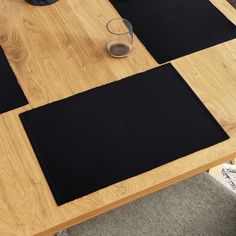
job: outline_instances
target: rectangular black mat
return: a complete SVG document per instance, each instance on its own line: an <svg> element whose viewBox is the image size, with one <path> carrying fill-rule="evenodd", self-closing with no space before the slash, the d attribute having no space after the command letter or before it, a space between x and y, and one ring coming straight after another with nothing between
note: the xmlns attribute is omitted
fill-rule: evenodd
<svg viewBox="0 0 236 236"><path fill-rule="evenodd" d="M163 63L221 43L236 38L236 27L217 9L207 0L150 0L146 1L140 0L109 0L111 2L123 18L130 20L134 27L134 31L152 55L159 63Z"/></svg>
<svg viewBox="0 0 236 236"><path fill-rule="evenodd" d="M63 100L49 104L21 114L20 117L52 191L58 205L88 194L117 182L142 173L186 155L228 139L228 135L224 131L190 88L170 64L94 89L84 92Z"/></svg>
<svg viewBox="0 0 236 236"><path fill-rule="evenodd" d="M0 46L0 114L4 112L6 112L24 105L28 104L28 102L21 88L18 83L13 71L12 70L10 66L2 48Z"/></svg>

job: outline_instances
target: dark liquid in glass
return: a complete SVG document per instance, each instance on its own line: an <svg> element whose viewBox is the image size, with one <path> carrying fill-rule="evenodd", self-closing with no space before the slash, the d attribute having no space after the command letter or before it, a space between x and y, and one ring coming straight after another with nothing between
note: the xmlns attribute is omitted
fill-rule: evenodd
<svg viewBox="0 0 236 236"><path fill-rule="evenodd" d="M111 55L111 56L118 57L124 57L128 55L131 51L131 49L128 45L121 43L115 43L113 44L108 44L107 47L108 50Z"/></svg>
<svg viewBox="0 0 236 236"><path fill-rule="evenodd" d="M58 1L59 0L26 0L26 2L31 3L29 4L40 6L49 5L54 3Z"/></svg>

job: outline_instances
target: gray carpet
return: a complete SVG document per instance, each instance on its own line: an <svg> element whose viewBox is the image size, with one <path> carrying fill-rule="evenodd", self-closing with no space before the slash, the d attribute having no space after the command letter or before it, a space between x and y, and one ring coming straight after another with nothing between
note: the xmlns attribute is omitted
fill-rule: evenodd
<svg viewBox="0 0 236 236"><path fill-rule="evenodd" d="M236 236L236 195L207 174L204 173L165 189L157 192L146 197L112 211L81 224L73 227L67 230L68 236L159 236Z"/></svg>
<svg viewBox="0 0 236 236"><path fill-rule="evenodd" d="M236 8L236 0L226 0L235 8Z"/></svg>

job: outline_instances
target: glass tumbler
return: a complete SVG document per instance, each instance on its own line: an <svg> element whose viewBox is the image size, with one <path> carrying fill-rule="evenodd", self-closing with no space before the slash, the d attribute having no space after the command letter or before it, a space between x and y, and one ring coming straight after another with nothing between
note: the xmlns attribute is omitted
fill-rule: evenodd
<svg viewBox="0 0 236 236"><path fill-rule="evenodd" d="M113 57L115 57L120 58L125 57L132 51L133 47L133 29L131 24L128 20L120 18L116 18L109 21L106 26L108 33L108 39L106 47L109 54Z"/></svg>

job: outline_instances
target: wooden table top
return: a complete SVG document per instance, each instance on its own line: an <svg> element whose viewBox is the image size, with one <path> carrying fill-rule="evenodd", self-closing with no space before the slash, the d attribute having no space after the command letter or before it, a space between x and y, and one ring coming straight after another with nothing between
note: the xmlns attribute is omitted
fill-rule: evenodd
<svg viewBox="0 0 236 236"><path fill-rule="evenodd" d="M0 0L0 43L3 47L21 86L29 101L29 105L20 108L0 115L0 235L9 236L47 235L83 221L169 185L194 175L232 158L236 153L236 40L230 41L214 47L172 61L172 63L218 121L232 138L227 141L182 158L143 174L121 182L59 207L57 207L19 118L18 114L31 109L78 93L152 68L159 66L136 37L134 41L134 51L129 57L122 59L115 59L108 56L105 50L106 36L105 25L109 19L119 16L108 0L61 0L56 4L45 7L35 7L28 4L23 0ZM224 0L212 0L232 22L236 22L236 13L232 6Z"/></svg>

